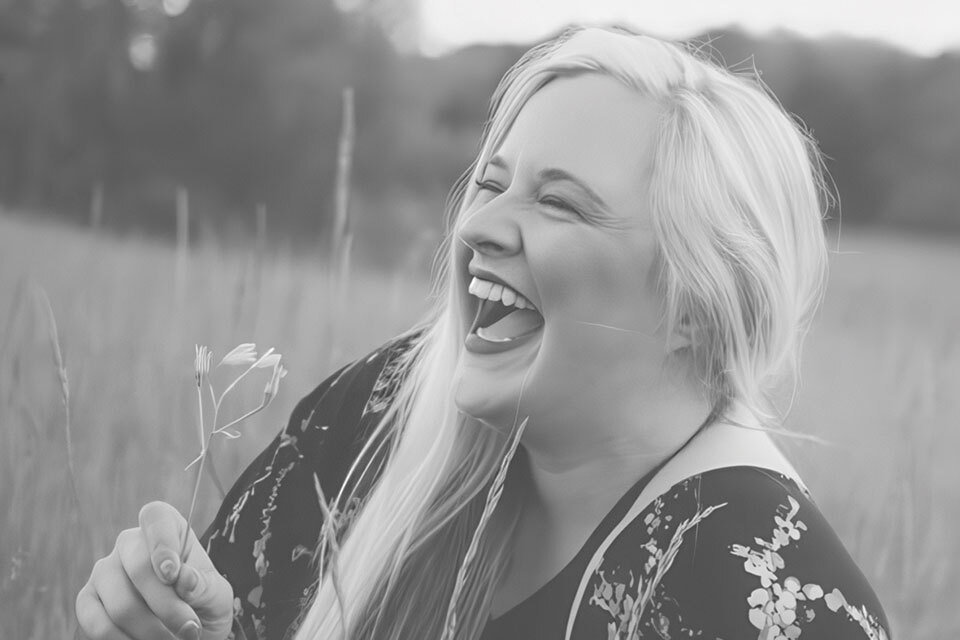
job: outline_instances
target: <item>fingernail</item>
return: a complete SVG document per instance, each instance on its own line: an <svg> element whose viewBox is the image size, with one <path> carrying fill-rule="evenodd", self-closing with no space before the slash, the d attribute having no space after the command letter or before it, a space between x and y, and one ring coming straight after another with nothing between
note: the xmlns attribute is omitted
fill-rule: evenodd
<svg viewBox="0 0 960 640"><path fill-rule="evenodd" d="M199 624L195 621L189 620L182 626L177 635L180 640L200 640L201 637Z"/></svg>
<svg viewBox="0 0 960 640"><path fill-rule="evenodd" d="M177 576L177 569L176 562L171 558L167 558L161 562L159 566L162 577L169 582L173 582Z"/></svg>

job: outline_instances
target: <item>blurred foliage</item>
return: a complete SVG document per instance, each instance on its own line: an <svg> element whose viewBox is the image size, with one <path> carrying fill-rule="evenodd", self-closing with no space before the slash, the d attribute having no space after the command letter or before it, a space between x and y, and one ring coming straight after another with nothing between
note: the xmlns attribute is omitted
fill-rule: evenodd
<svg viewBox="0 0 960 640"><path fill-rule="evenodd" d="M174 225L174 191L180 185L189 189L195 224L213 229L249 228L258 202L268 205L271 233L314 239L329 227L343 86L355 87L357 134L354 162L355 207L380 213L360 224L378 245L413 239L439 223L444 193L473 155L491 92L503 71L521 54L521 47L471 47L436 60L396 51L396 36L416 16L414 0L353 2L346 13L328 0L0 0L0 198L7 207L51 210L83 221L90 213L93 192L100 192L104 223L116 228L169 232ZM808 41L782 34L757 40L734 31L702 37L732 67L755 65L787 109L800 117L819 139L840 192L845 222L884 222L914 227L960 229L960 180L960 53L921 59L877 43L844 40Z"/></svg>

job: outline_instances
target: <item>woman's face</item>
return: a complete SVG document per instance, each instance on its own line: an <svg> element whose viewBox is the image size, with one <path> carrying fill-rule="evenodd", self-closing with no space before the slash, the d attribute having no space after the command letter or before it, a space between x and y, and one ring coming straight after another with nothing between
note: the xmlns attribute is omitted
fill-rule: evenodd
<svg viewBox="0 0 960 640"><path fill-rule="evenodd" d="M517 305L514 297L520 296L537 310L519 309L488 327L473 328L462 347L454 387L459 410L497 428L509 431L516 418L532 417L524 440L536 433L581 432L624 411L632 410L659 387L669 349L658 328L662 303L655 291L654 262L655 246L649 211L649 179L659 110L653 102L607 76L589 74L553 80L530 98L469 192L459 220L460 279L472 294L462 304L472 320L480 309L483 326ZM481 302L483 297L500 297L501 303Z"/></svg>

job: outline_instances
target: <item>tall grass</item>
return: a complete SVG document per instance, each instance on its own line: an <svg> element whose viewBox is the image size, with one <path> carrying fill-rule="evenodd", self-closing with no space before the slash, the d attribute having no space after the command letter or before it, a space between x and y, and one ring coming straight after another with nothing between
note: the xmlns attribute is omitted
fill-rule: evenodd
<svg viewBox="0 0 960 640"><path fill-rule="evenodd" d="M141 240L125 240L12 216L0 216L0 509L0 638L69 638L73 628L73 600L96 558L108 553L119 530L134 525L140 505L158 498L187 509L192 477L182 469L195 455L193 344L206 343L221 354L239 342L253 341L277 347L290 370L276 402L244 430L244 437L217 452L217 465L227 484L273 436L297 401L328 373L325 321L331 312L331 282L321 257L241 247L193 246L188 254L183 289L177 296L177 254L173 247ZM951 637L960 626L954 595L960 586L960 557L951 538L960 523L960 420L960 297L951 281L960 271L960 243L847 233L836 256L825 308L810 338L800 399L787 426L829 440L829 445L785 441L814 496L880 594L899 636L920 640ZM353 265L339 314L354 321L341 323L336 344L343 360L359 356L407 326L421 313L428 288L421 271L384 275ZM79 514L72 496L60 364L69 383L68 403ZM59 333L60 366L52 350L49 323L32 292L35 283L46 291ZM203 491L195 521L207 522L216 506L215 491ZM263 389L256 385L236 403L257 404ZM77 526L80 514L89 527Z"/></svg>
<svg viewBox="0 0 960 640"><path fill-rule="evenodd" d="M178 297L175 249L141 240L122 241L73 229L0 216L0 422L0 638L43 639L69 637L73 620L73 600L96 558L109 552L118 531L136 524L137 506L153 499L165 499L185 511L189 507L192 475L182 469L196 454L193 348L195 343L206 344L223 354L239 342L255 341L277 347L290 371L276 401L245 429L243 437L216 452L217 466L228 484L285 422L295 402L327 375L329 345L324 343L324 320L331 312L323 257L264 252L259 278L262 282L256 301L248 297L256 288L238 283L258 277L247 268L252 258L244 248L196 247L188 257L188 277ZM414 322L427 289L419 274L396 282L356 267L351 274L353 289L344 295L342 314L358 320L337 335L342 359L356 358ZM70 410L78 492L86 520L97 525L89 534L76 527L67 463L61 384L51 348L46 319L23 291L31 291L35 282L49 294L70 387ZM262 400L262 383L229 399L225 411L232 415ZM217 503L215 491L202 491L195 521L209 522ZM394 284L401 287L400 304L389 317L383 312ZM237 305L238 294L248 298Z"/></svg>

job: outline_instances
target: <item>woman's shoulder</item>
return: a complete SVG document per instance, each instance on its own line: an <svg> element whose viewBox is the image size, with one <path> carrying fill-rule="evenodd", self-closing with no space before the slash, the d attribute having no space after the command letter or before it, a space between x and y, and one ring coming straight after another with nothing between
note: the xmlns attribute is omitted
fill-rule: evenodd
<svg viewBox="0 0 960 640"><path fill-rule="evenodd" d="M887 622L874 592L803 486L782 472L754 466L740 465L706 470L675 483L637 512L633 512L604 544L585 578L577 625L614 624L628 632L631 624L652 637L783 638L821 637L840 638L889 638Z"/></svg>
<svg viewBox="0 0 960 640"><path fill-rule="evenodd" d="M404 358L421 334L419 330L412 330L386 342L366 355L343 366L325 379L299 402L292 413L285 432L293 438L303 434L324 440L331 436L347 445L363 439L364 429L388 407L402 379Z"/></svg>
<svg viewBox="0 0 960 640"><path fill-rule="evenodd" d="M321 382L297 404L292 415L306 422L299 426L305 430L310 422L317 422L317 414L330 407L342 408L344 404L360 409L362 414L381 412L389 398L389 393L395 386L394 378L398 377L401 358L412 346L420 333L416 331L410 331L387 341L367 354L342 366Z"/></svg>

